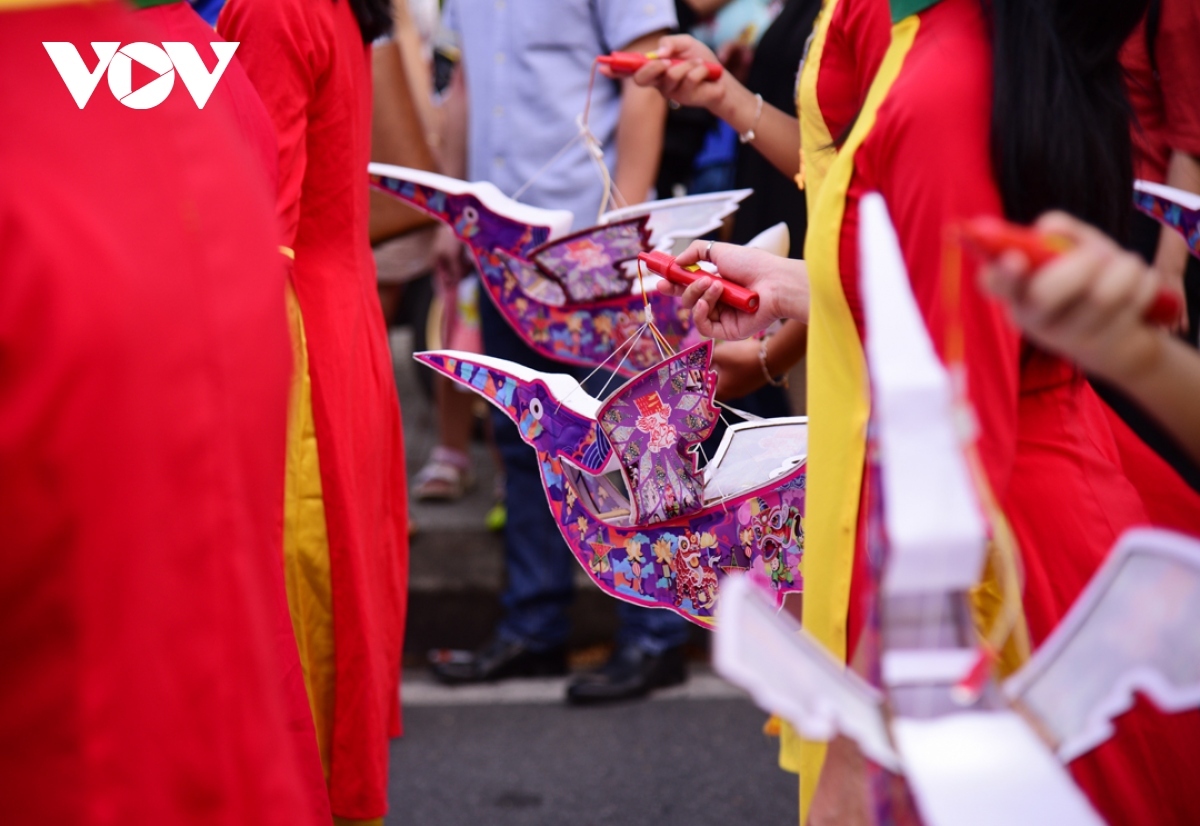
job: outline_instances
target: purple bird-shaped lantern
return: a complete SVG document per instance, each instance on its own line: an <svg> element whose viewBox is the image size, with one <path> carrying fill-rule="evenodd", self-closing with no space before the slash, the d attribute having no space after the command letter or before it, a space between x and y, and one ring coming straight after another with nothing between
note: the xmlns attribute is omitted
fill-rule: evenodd
<svg viewBox="0 0 1200 826"><path fill-rule="evenodd" d="M807 419L790 417L730 426L715 457L701 468L698 444L710 434L719 416L713 400L715 374L710 370L711 342L688 348L640 373L603 401L593 398L569 375L540 373L508 361L453 351L417 353L417 359L488 399L516 423L523 439L536 450L548 504L567 543L591 579L611 595L638 605L668 608L705 627L712 623L720 581L730 572L757 569L781 601L783 594L802 590L803 522Z"/></svg>
<svg viewBox="0 0 1200 826"><path fill-rule="evenodd" d="M677 299L660 294L650 286L658 277L638 278L635 261L638 252L674 246L715 229L751 191L741 190L653 202L606 214L604 223L571 234L574 217L569 211L539 209L511 200L488 182L471 183L433 173L381 164L369 165L371 186L431 215L453 229L474 255L482 286L507 322L534 350L567 365L593 367L602 365L627 377L662 361L661 342L674 350L699 340ZM645 331L649 320L653 321L663 341ZM772 242L779 246L777 229Z"/></svg>

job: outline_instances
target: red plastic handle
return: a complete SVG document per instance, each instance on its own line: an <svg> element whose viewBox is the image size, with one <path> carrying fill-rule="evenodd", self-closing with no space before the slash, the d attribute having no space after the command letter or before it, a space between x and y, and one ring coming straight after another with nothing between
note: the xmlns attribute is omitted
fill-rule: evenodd
<svg viewBox="0 0 1200 826"><path fill-rule="evenodd" d="M960 234L966 245L985 258L994 258L1011 249L1022 252L1029 259L1033 270L1037 270L1071 248L1071 242L1059 236L1047 235L991 216L984 216L964 222L960 228ZM1169 289L1161 288L1145 312L1144 320L1152 324L1171 324L1177 319L1182 308L1180 297Z"/></svg>
<svg viewBox="0 0 1200 826"><path fill-rule="evenodd" d="M638 258L647 268L671 282L686 287L701 277L708 276L721 281L723 288L720 302L743 312L752 313L757 311L760 301L757 293L743 286L697 268L693 269L685 268L677 264L674 257L664 252L654 251L639 253Z"/></svg>
<svg viewBox="0 0 1200 826"><path fill-rule="evenodd" d="M599 62L609 67L616 75L632 75L651 60L658 59L653 53L647 54L620 51L596 58ZM706 61L704 64L708 71L706 80L713 81L720 79L724 70L720 64ZM686 61L677 59L667 59L672 66Z"/></svg>

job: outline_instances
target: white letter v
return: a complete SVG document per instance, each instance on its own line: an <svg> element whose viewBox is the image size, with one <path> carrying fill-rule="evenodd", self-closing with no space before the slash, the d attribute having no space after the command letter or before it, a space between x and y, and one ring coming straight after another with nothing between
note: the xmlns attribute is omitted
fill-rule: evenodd
<svg viewBox="0 0 1200 826"><path fill-rule="evenodd" d="M120 42L92 42L91 46L98 59L96 69L89 73L74 45L68 42L42 42L45 48L78 107L82 110L90 98L103 74L120 46Z"/></svg>
<svg viewBox="0 0 1200 826"><path fill-rule="evenodd" d="M203 109L208 100L232 59L239 42L221 42L209 43L217 59L217 65L210 75L192 43L186 42L163 42L163 48L169 56L185 86L193 98L198 108Z"/></svg>

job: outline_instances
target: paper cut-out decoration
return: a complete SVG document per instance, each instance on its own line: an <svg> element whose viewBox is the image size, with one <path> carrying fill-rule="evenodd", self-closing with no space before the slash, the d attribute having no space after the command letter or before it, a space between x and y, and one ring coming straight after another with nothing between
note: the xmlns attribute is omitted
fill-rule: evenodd
<svg viewBox="0 0 1200 826"><path fill-rule="evenodd" d="M1200 195L1161 184L1139 180L1134 184L1134 203L1139 210L1182 235L1185 239L1192 255L1200 258Z"/></svg>
<svg viewBox="0 0 1200 826"><path fill-rule="evenodd" d="M748 690L763 707L779 712L807 737L826 741L839 732L854 739L873 762L903 779L902 798L926 826L1001 826L1098 826L1103 822L1062 765L1110 737L1111 720L1131 706L1133 690L1145 691L1163 710L1179 711L1200 705L1200 542L1163 531L1141 529L1128 532L1067 615L1033 658L1001 687L988 677L974 693L960 690L981 664L965 591L980 577L987 532L968 466L949 374L937 359L910 290L899 247L880 196L863 198L861 244L874 447L868 464L881 489L868 519L869 537L883 545L883 573L873 607L878 623L878 688L847 671L766 597L750 576L724 583L713 660L719 672ZM871 785L877 816L895 811L897 792L887 784Z"/></svg>
<svg viewBox="0 0 1200 826"><path fill-rule="evenodd" d="M1172 533L1142 529L1126 533L1066 616L1023 669L1004 685L1012 701L1035 713L1046 734L1055 739L1060 760L1069 761L1099 745L1113 734L1111 721L1132 706L1134 690L1142 691L1163 711L1176 712L1200 706L1200 588L1200 542Z"/></svg>
<svg viewBox="0 0 1200 826"><path fill-rule="evenodd" d="M648 226L651 248L677 254L693 240L721 228L724 219L736 212L740 203L752 193L752 188L686 196L642 203L609 211L601 216L600 224L610 224L644 216L648 218ZM786 249L781 255L787 256Z"/></svg>
<svg viewBox="0 0 1200 826"><path fill-rule="evenodd" d="M698 468L694 446L709 434L718 417L713 398L715 375L710 369L711 341L680 352L630 380L603 402L590 396L569 375L540 373L508 361L454 351L417 353L416 358L488 399L516 423L523 439L536 450L549 506L567 543L589 576L607 593L634 604L668 608L703 626L711 624L721 580L731 571L757 569L778 597L801 589L807 420L789 417L730 426L712 463Z"/></svg>
<svg viewBox="0 0 1200 826"><path fill-rule="evenodd" d="M536 351L568 365L595 367L601 364L628 377L661 361L664 353L655 337L646 331L645 305L648 297L654 323L671 349L695 342L690 317L675 298L659 294L652 286L656 277L645 279L646 295L642 294L631 259L659 241L664 244L683 243L718 226L750 190L707 194L644 204L606 214L606 223L568 235L574 217L568 211L536 209L507 198L491 183L470 183L424 171L373 163L368 167L371 185L447 223L472 251L485 290L508 323ZM778 228L773 228L768 240L778 244Z"/></svg>

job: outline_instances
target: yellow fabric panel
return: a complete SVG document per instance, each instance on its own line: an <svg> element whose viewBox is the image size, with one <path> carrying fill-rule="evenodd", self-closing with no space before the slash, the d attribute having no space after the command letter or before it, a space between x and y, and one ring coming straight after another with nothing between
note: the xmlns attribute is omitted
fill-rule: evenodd
<svg viewBox="0 0 1200 826"><path fill-rule="evenodd" d="M335 815L333 819L334 826L383 826L383 818L377 818L366 820L358 820L340 817Z"/></svg>
<svg viewBox="0 0 1200 826"><path fill-rule="evenodd" d="M287 597L325 776L329 778L335 685L335 663L329 550L312 407L311 384L303 319L293 289L289 283L287 290L288 317L292 335L294 366L289 412L284 511L284 566Z"/></svg>
<svg viewBox="0 0 1200 826"><path fill-rule="evenodd" d="M800 171L796 178L797 185L804 190L808 216L814 215L816 200L836 153L832 145L832 137L822 115L817 94L817 80L830 21L840 0L824 0L815 24L813 35L802 64L797 84L797 98L796 103L800 134ZM799 765L796 759L798 736L789 723L778 719L777 729L780 740L779 765L783 770L798 774ZM814 225L810 219L810 233Z"/></svg>
<svg viewBox="0 0 1200 826"><path fill-rule="evenodd" d="M839 661L846 659L846 624L865 448L866 427L870 409L865 356L842 287L839 266L840 231L856 152L874 125L877 112L900 71L921 23L913 16L893 26L892 41L851 135L833 162L817 196L805 246L811 293L808 386L810 421L806 515L805 592L802 623ZM781 746L787 750L780 762L798 764L801 778L801 822L806 820L825 754L825 744L781 738Z"/></svg>
<svg viewBox="0 0 1200 826"><path fill-rule="evenodd" d="M808 213L811 217L815 210L817 196L836 155L831 134L822 116L817 94L817 83L822 56L830 21L840 0L824 0L817 19L812 39L802 65L797 86L797 110L800 133L800 173L797 179L798 185L805 190Z"/></svg>

